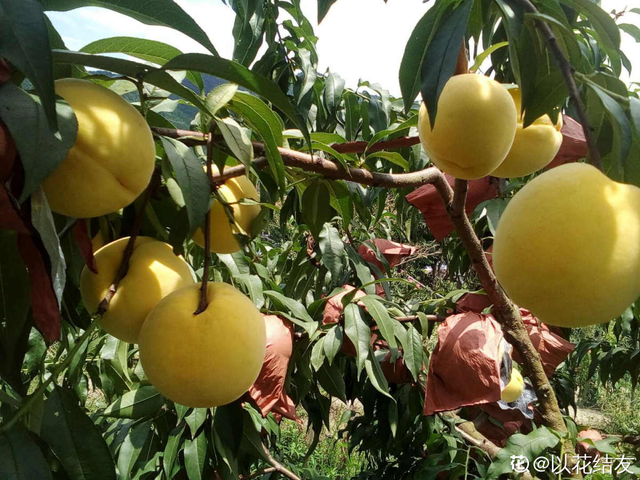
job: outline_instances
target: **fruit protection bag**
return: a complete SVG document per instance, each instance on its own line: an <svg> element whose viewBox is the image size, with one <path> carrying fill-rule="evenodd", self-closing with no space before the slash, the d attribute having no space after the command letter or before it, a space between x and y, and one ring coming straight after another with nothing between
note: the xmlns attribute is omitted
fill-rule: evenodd
<svg viewBox="0 0 640 480"><path fill-rule="evenodd" d="M324 307L322 324L324 325L336 323L340 322L344 307L342 303L344 296L356 289L351 285L342 285L342 292L330 297ZM344 334L343 343L340 351L345 355L352 357L355 357L357 353L352 341ZM360 290L355 293L354 299L356 300L366 295L366 293ZM372 333L371 338L371 344L375 341L376 335ZM364 303L358 302L359 306L364 307Z"/></svg>
<svg viewBox="0 0 640 480"><path fill-rule="evenodd" d="M398 385L415 382L402 357L399 357L396 361L392 361L391 352L389 351L384 357L381 362L381 368L385 378L391 384L398 384Z"/></svg>
<svg viewBox="0 0 640 480"><path fill-rule="evenodd" d="M570 342L558 335L550 331L549 327L541 322L526 309L520 309L521 315L534 347L540 354L545 372L550 377L556 369L568 356L574 350L574 345ZM491 305L487 295L467 293L462 296L456 304L456 313L471 312L481 313L485 309ZM515 350L513 352L513 358L517 363L521 363L521 358Z"/></svg>
<svg viewBox="0 0 640 480"><path fill-rule="evenodd" d="M429 229L437 241L442 241L455 229L446 211L445 206L434 185L429 184L420 187L406 196L406 200L421 211ZM487 176L476 180L469 181L468 186L468 192L465 206L465 210L468 215L472 213L478 205L484 201L492 199L496 197L498 193L498 183L497 179ZM444 175L452 187L456 179L449 175Z"/></svg>
<svg viewBox="0 0 640 480"><path fill-rule="evenodd" d="M286 394L285 385L289 362L292 354L293 344L293 327L290 322L274 315L263 315L266 327L266 351L264 363L257 379L249 390L249 394L260 409L263 416L271 412L299 422L293 400Z"/></svg>
<svg viewBox="0 0 640 480"><path fill-rule="evenodd" d="M342 285L342 292L341 292L329 298L325 305L323 313L323 325L334 323L338 323L343 312L344 308L342 301L345 295L346 295L356 289L351 285ZM361 291L356 292L354 298L356 300L366 295L365 291ZM358 305L364 307L364 303L358 302Z"/></svg>
<svg viewBox="0 0 640 480"><path fill-rule="evenodd" d="M532 315L528 310L520 309L520 312L534 347L540 354L544 370L547 376L551 376L556 369L568 356L574 350L574 345L570 342L558 335L550 331L549 327L543 323L539 323L537 318ZM514 351L514 360L520 362L520 357L518 353Z"/></svg>
<svg viewBox="0 0 640 480"><path fill-rule="evenodd" d="M553 168L561 165L579 160L586 157L588 150L582 126L572 118L563 114L563 125L561 132L563 136L563 140L560 148L556 156L545 169Z"/></svg>
<svg viewBox="0 0 640 480"><path fill-rule="evenodd" d="M499 324L490 315L482 315L472 311L450 316L438 326L438 342L431 358L427 378L424 411L424 415L432 415L437 412L453 410L465 406L496 402L501 399L501 381L500 370L502 359L499 348L503 338L503 333Z"/></svg>
<svg viewBox="0 0 640 480"><path fill-rule="evenodd" d="M415 246L403 244L380 238L377 238L372 241L375 246L388 262L390 269L399 264L402 259L415 253L417 249ZM372 247L371 242L363 242L358 248L357 252L364 260L377 266L383 273L385 269L381 261L377 258L375 249Z"/></svg>

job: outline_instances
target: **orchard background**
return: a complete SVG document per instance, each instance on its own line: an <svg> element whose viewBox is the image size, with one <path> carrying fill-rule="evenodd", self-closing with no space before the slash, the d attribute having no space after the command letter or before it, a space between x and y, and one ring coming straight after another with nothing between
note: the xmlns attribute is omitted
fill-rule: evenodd
<svg viewBox="0 0 640 480"><path fill-rule="evenodd" d="M472 183L455 182L455 191L424 153L417 138L419 101L434 106L448 78L468 70L521 86L526 115L574 118L572 133L565 131L564 160L596 163L612 180L640 186L640 104L637 84L619 80L632 64L620 48L621 34L640 40L638 7L608 12L588 0L432 0L421 19L406 18L406 29L414 29L404 51L399 75L402 98L395 98L382 86L362 80L356 89L348 89L337 71L318 71L317 38L298 1L244 0L226 2L235 13L233 58L223 59L199 25L172 0L0 0L0 343L0 479L321 478L497 478L511 473L510 455L541 456L572 454L584 428L599 427L606 438L576 446L591 455L634 458L637 463L619 478L636 478L640 471L640 416L634 394L640 371L640 310L637 303L607 324L552 332L576 346L548 379L517 310L496 283L487 256L497 224L511 197L539 174L516 179L484 178L478 196ZM140 234L166 242L191 265L197 278L230 283L247 295L261 312L287 318L295 330L284 385L300 423L260 409L250 396L212 409L184 407L161 396L146 378L135 346L104 333L80 300L80 272L92 259L92 244ZM51 212L41 186L74 144L78 124L71 108L54 93L54 78L85 78L115 91L140 110L154 133L157 175L142 196L121 211L89 219L75 219ZM474 295L487 296L478 314L493 314L517 352L531 390L539 395L534 420L520 419L518 433L494 412L460 406L452 411L423 416L426 376L436 345L438 324ZM236 254L207 254L190 239L209 208L211 189L202 167L209 158L227 176L208 178L218 182L246 172L259 189L261 211ZM174 28L200 43L209 53L184 53L162 42L128 36L96 41L70 52L44 12L66 12L84 6L106 7L146 24ZM324 321L327 304L344 285L353 285L367 295L356 299L355 290L337 303L345 312L338 324ZM425 184L431 185L432 229L406 196ZM414 246L392 261L375 243L365 255L358 247L377 238ZM330 13L335 0L318 0L318 22ZM594 406L605 415L575 418L582 406ZM435 234L433 216L450 226L445 235ZM539 478L560 478L549 470ZM449 379L464 386L468 377ZM594 473L589 478L614 478Z"/></svg>

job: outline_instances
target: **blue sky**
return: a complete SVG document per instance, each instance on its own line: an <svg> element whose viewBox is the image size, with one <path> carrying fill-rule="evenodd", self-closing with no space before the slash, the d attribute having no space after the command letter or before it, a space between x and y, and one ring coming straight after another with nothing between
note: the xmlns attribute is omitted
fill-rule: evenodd
<svg viewBox="0 0 640 480"><path fill-rule="evenodd" d="M380 84L394 95L399 96L398 73L400 62L406 43L415 24L433 2L425 4L420 0L389 0L387 4L380 0L341 0L336 2L323 22L315 28L319 40L317 45L321 71L328 67L346 79L348 87L355 88L360 79ZM97 39L115 36L135 36L163 41L176 47L185 52L206 52L204 48L188 37L169 28L145 25L128 17L109 10L93 7L85 7L68 12L47 12L48 16L70 49L77 49ZM178 4L198 22L222 56L229 58L233 49L233 39L231 33L234 17L233 11L219 0L176 0ZM622 48L629 57L634 67L630 80L640 82L640 46L628 35L623 33ZM603 9L620 11L626 6L635 7L637 0L602 0ZM301 0L302 7L307 17L316 24L316 0ZM623 21L640 25L640 15L627 14ZM630 78L624 74L623 78L626 82Z"/></svg>

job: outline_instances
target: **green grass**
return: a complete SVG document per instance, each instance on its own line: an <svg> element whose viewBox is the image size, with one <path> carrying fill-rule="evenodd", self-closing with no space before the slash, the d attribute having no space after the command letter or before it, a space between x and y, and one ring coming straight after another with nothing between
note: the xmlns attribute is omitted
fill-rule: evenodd
<svg viewBox="0 0 640 480"><path fill-rule="evenodd" d="M341 426L336 425L342 411L335 416L332 410L332 428L330 432L323 432L317 447L307 460L304 459L313 438L312 432L307 433L304 426L289 420L284 420L281 425L281 434L278 446L283 463L297 469L307 468L315 472L317 476L338 480L345 480L353 478L361 471L365 464L364 456L358 452L348 453L348 442L338 436L338 431ZM304 422L306 416L302 409L298 413ZM345 409L341 407L336 410Z"/></svg>

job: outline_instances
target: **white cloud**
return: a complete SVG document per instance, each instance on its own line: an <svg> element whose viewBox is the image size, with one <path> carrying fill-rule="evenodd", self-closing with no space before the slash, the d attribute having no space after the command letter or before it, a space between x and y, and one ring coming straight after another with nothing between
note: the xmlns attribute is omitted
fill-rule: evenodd
<svg viewBox="0 0 640 480"><path fill-rule="evenodd" d="M405 46L416 23L434 2L425 3L421 0L389 0L387 4L380 0L341 0L335 3L322 23L318 26L316 19L317 0L302 0L301 4L305 14L314 24L316 34L319 38L317 46L321 72L328 68L344 77L348 87L355 88L360 79L380 84L394 95L399 96L398 72ZM163 41L176 47L185 52L206 52L205 48L187 36L169 28L145 25L126 16L102 8L87 7L68 12L47 12L50 18L70 49L77 49L94 40L114 36L136 36ZM196 21L207 34L222 56L230 59L233 49L234 41L231 33L234 19L233 11L219 0L177 0L178 4ZM622 47L635 68L630 79L623 71L623 80L640 81L640 46L629 35L622 33ZM620 11L637 0L602 0L603 9ZM638 24L640 16L628 12L622 21Z"/></svg>

